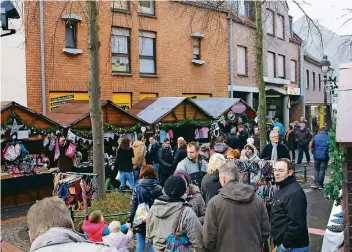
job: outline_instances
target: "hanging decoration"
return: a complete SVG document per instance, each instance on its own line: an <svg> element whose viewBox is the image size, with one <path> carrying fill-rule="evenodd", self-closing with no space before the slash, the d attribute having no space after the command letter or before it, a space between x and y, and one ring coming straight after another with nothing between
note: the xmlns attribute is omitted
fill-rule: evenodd
<svg viewBox="0 0 352 252"><path fill-rule="evenodd" d="M329 183L324 187L324 193L327 198L332 200L336 200L339 201L340 199L340 190L342 189L343 179L342 165L343 165L345 158L344 159L344 154L340 149L337 143L336 142L336 120L334 120L332 129L329 133L329 156L330 160L327 168L332 170L331 175L331 179Z"/></svg>
<svg viewBox="0 0 352 252"><path fill-rule="evenodd" d="M12 128L14 126L14 122L15 120L18 127L19 127L16 132L20 129L25 130L29 130L29 134L32 136L41 135L46 135L53 132L59 131L59 127L55 127L49 128L44 129L36 127L35 126L30 124L26 121L21 118L16 112L12 112L7 120L1 123L1 130L5 131L5 135L6 133L6 129L11 129L11 131L10 135L14 134Z"/></svg>
<svg viewBox="0 0 352 252"><path fill-rule="evenodd" d="M173 130L178 128L186 124L195 126L200 128L203 127L208 127L211 125L211 121L203 121L195 120L188 118L184 119L175 123L159 123L159 128L165 130L173 129L171 130Z"/></svg>
<svg viewBox="0 0 352 252"><path fill-rule="evenodd" d="M16 134L19 130L19 129L23 127L23 125L18 125L16 119L15 120L14 118L13 123L12 125L8 125L8 128L11 129L10 135Z"/></svg>
<svg viewBox="0 0 352 252"><path fill-rule="evenodd" d="M230 110L227 115L228 120L230 121L234 121L236 117L236 114L232 111Z"/></svg>

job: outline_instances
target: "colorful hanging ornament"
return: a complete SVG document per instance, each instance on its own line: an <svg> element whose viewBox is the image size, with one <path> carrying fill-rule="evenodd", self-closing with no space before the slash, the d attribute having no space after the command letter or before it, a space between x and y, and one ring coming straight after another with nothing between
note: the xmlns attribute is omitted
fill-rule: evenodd
<svg viewBox="0 0 352 252"><path fill-rule="evenodd" d="M18 125L16 119L15 120L14 118L13 125L9 125L8 128L11 129L10 135L12 135L18 132L21 127L22 129L23 125Z"/></svg>

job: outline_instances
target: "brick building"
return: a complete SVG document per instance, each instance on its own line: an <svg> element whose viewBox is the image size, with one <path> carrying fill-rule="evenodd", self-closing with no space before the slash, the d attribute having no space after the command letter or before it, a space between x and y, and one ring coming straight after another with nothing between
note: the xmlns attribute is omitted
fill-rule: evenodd
<svg viewBox="0 0 352 252"><path fill-rule="evenodd" d="M101 95L102 99L109 99L122 106L128 107L146 97L167 96L228 97L227 86L229 82L228 65L227 14L193 5L166 1L120 2L101 1L99 8L100 40L101 44L100 53ZM87 26L84 14L85 5L81 2L64 2L44 1L45 82L46 92L46 102L48 111L54 109L67 100L83 100L88 99L87 87L89 66L89 59L87 49ZM28 107L38 111L42 111L42 102L40 98L42 91L39 12L38 2L25 1L25 20L27 36L26 53L26 62ZM204 17L215 16L204 24Z"/></svg>

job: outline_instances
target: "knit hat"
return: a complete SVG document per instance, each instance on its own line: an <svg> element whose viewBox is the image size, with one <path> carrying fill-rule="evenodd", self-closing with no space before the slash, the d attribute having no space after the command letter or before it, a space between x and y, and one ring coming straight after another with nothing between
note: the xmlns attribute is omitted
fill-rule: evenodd
<svg viewBox="0 0 352 252"><path fill-rule="evenodd" d="M207 172L209 173L213 173L214 172L224 165L225 165L226 161L226 160L223 155L218 153L214 153L210 158L209 161L208 168Z"/></svg>
<svg viewBox="0 0 352 252"><path fill-rule="evenodd" d="M250 137L250 138L247 139L247 144L252 144L253 146L254 142L254 139Z"/></svg>
<svg viewBox="0 0 352 252"><path fill-rule="evenodd" d="M167 196L171 198L180 198L185 194L186 190L186 184L183 178L178 176L170 176L166 181L164 185L164 191Z"/></svg>
<svg viewBox="0 0 352 252"><path fill-rule="evenodd" d="M127 232L128 229L126 225L124 223L122 226L121 224L120 231L124 233Z"/></svg>
<svg viewBox="0 0 352 252"><path fill-rule="evenodd" d="M182 177L187 181L188 185L191 183L191 178L187 171L183 170L177 170L174 172L174 176Z"/></svg>

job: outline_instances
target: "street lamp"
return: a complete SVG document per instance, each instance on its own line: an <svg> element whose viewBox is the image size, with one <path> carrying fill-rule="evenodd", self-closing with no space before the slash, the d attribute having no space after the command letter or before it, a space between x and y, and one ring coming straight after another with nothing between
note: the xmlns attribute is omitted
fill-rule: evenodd
<svg viewBox="0 0 352 252"><path fill-rule="evenodd" d="M323 78L324 76L324 123L325 125L323 126L327 126L327 80L327 75L326 75L329 70L330 65L331 65L329 60L328 59L327 55L324 55L321 64L321 68L324 75Z"/></svg>

